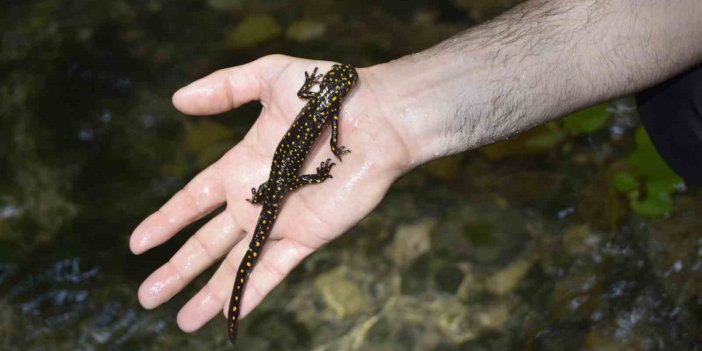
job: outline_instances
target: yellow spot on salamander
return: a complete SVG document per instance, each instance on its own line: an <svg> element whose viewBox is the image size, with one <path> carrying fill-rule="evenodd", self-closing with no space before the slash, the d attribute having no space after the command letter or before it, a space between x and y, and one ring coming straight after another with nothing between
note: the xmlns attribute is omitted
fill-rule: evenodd
<svg viewBox="0 0 702 351"><path fill-rule="evenodd" d="M247 267L251 267L251 262L246 262Z"/></svg>

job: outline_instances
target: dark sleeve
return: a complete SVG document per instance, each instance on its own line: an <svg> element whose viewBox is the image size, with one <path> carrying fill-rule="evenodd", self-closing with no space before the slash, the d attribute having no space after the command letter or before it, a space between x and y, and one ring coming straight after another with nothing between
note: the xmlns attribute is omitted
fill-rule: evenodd
<svg viewBox="0 0 702 351"><path fill-rule="evenodd" d="M661 156L675 172L684 178L688 185L702 185L702 64L675 77L670 80L636 94L637 106L644 126Z"/></svg>

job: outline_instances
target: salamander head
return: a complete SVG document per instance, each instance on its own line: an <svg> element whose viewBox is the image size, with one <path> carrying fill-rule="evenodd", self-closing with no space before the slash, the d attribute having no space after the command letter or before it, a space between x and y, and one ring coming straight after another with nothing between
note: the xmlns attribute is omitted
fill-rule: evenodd
<svg viewBox="0 0 702 351"><path fill-rule="evenodd" d="M334 90L339 97L344 97L353 87L358 79L358 75L354 67L348 64L334 64L328 72L323 77L322 85Z"/></svg>

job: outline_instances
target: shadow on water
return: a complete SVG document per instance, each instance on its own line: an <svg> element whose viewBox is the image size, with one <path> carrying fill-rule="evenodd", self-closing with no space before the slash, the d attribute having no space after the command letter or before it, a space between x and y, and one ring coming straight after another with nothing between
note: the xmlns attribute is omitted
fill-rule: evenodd
<svg viewBox="0 0 702 351"><path fill-rule="evenodd" d="M515 1L259 1L227 0L189 1L46 1L10 2L0 15L1 43L0 62L0 350L88 350L213 349L227 346L221 319L192 335L183 334L174 323L177 311L210 274L165 305L149 312L140 308L135 295L140 282L174 252L197 224L163 247L136 258L128 252L128 236L139 221L243 136L259 110L255 103L213 120L186 120L170 106L170 94L178 87L211 71L275 53L352 62L362 67L420 50L503 10ZM307 259L245 322L240 347L249 350L698 350L702 349L702 217L699 190L685 189L675 177L659 178L642 170L659 167L629 101L623 98L531 131L515 140L428 164L400 179L379 208L341 239Z"/></svg>

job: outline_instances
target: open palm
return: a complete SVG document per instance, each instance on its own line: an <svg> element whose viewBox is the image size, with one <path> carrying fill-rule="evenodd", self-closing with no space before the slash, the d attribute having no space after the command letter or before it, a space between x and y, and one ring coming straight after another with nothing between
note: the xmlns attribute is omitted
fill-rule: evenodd
<svg viewBox="0 0 702 351"><path fill-rule="evenodd" d="M158 210L143 221L135 230L130 239L130 248L137 255L168 240L185 226L224 204L226 209L200 228L171 259L150 275L139 288L139 300L144 307L153 308L170 299L204 270L224 256L223 262L208 282L178 313L178 324L185 331L195 331L226 308L238 265L248 246L261 207L244 201L251 196L250 189L266 181L275 148L304 103L295 94L304 81L304 73L317 67L324 73L333 63L274 55L240 66L218 71L178 91L173 98L174 105L184 113L202 115L219 113L253 100L260 100L263 107L261 114L245 137L219 160L202 172ZM373 90L376 79L368 69L359 69L359 82L343 105L340 127L340 144L352 150L332 171L333 178L321 184L306 186L290 194L283 205L278 219L256 267L252 273L242 300L242 317L249 312L305 257L343 233L372 210L381 199L394 179L409 167L410 156L401 135L384 114L379 101L388 101ZM330 150L328 130L320 139L308 158L302 173L311 173L320 162L334 157Z"/></svg>

